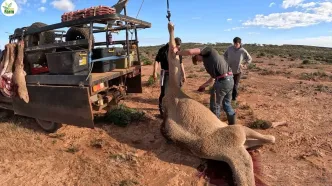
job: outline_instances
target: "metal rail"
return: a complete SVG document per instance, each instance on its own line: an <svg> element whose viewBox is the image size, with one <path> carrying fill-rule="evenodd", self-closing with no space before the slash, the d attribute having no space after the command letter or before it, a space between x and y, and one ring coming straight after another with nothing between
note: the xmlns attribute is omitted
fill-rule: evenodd
<svg viewBox="0 0 332 186"><path fill-rule="evenodd" d="M137 25L143 28L151 28L151 23L137 19L125 15L117 14L106 14L104 15L93 16L89 17L60 23L49 25L36 29L31 30L27 29L23 36L37 34L35 33L39 33L53 30L66 27L78 26L79 25L88 24L92 22L96 23L107 24L107 21L111 20L115 20L124 21L133 24L139 24ZM13 39L13 35L9 35L9 39Z"/></svg>

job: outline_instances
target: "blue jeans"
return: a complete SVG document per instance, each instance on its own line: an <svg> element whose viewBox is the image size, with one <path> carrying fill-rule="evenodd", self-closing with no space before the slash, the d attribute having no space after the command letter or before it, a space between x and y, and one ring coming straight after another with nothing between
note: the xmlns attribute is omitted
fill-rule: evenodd
<svg viewBox="0 0 332 186"><path fill-rule="evenodd" d="M220 118L221 110L221 103L223 107L223 109L228 116L231 116L235 114L235 113L231 105L232 93L234 82L233 76L228 76L224 78L216 81L215 82L210 93L210 110L219 118Z"/></svg>

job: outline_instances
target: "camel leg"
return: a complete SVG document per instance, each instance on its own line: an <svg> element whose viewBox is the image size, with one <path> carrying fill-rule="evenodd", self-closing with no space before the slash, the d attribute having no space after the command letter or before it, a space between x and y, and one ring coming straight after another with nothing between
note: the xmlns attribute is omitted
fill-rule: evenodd
<svg viewBox="0 0 332 186"><path fill-rule="evenodd" d="M6 49L5 48L6 53L4 54L2 55L4 55L3 60L1 64L1 75L0 73L1 77L5 72L9 62L10 50L10 48L8 43L5 47Z"/></svg>
<svg viewBox="0 0 332 186"><path fill-rule="evenodd" d="M167 119L167 118L164 117L163 121L161 125L160 131L163 137L166 139L167 143L170 143L168 144L172 143L172 140L169 135L166 129L165 128L166 123Z"/></svg>
<svg viewBox="0 0 332 186"><path fill-rule="evenodd" d="M260 140L252 139L247 139L245 142L244 147L247 149L251 149L249 148L260 146L266 143L266 142Z"/></svg>
<svg viewBox="0 0 332 186"><path fill-rule="evenodd" d="M232 170L234 178L234 180L238 186L255 186L255 180L254 176L253 163L252 159L250 155L245 148L241 147L243 148L233 148L227 153L226 153L224 158L223 158L226 163L228 163Z"/></svg>
<svg viewBox="0 0 332 186"><path fill-rule="evenodd" d="M173 120L169 118L168 117L165 121L163 128L162 126L164 134L162 135L166 136L166 139L170 139L172 141L180 144L192 146L193 145L196 143L197 138L191 134L187 131L186 131Z"/></svg>
<svg viewBox="0 0 332 186"><path fill-rule="evenodd" d="M256 139L262 142L263 143L275 143L275 137L271 135L265 135L261 134L258 132L254 131L254 130L247 127L243 127L245 133L247 138L251 138Z"/></svg>

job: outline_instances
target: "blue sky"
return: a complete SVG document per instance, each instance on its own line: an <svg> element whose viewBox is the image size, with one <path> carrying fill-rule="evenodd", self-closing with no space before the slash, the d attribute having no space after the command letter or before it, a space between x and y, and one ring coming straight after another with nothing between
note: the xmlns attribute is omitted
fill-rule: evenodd
<svg viewBox="0 0 332 186"><path fill-rule="evenodd" d="M175 26L176 36L181 37L183 42L200 42L204 43L211 42L231 42L235 36L241 37L244 43L277 44L299 44L332 47L332 0L243 0L232 1L214 0L170 0L170 7L172 15L171 19ZM0 13L0 49L8 40L8 35L6 32L12 33L15 28L29 25L37 21L49 24L57 23L61 21L61 16L64 12L86 8L99 5L111 6L118 1L116 0L16 0L19 7L19 13L11 17L6 17ZM139 35L140 45L155 45L164 43L168 40L166 12L166 0L145 0L138 18L152 23L152 28L139 31ZM128 12L129 16L135 17L142 1L133 0L128 2ZM124 39L124 34L114 34L114 39ZM97 34L96 38L100 41L104 39L104 35Z"/></svg>

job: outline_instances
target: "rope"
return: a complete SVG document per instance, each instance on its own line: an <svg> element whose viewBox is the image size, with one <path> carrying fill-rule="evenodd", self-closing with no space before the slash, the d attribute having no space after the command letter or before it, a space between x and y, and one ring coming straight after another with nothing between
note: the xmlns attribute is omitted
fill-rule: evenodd
<svg viewBox="0 0 332 186"><path fill-rule="evenodd" d="M144 0L143 0L140 7L136 16L136 20L139 14L141 9L144 2Z"/></svg>
<svg viewBox="0 0 332 186"><path fill-rule="evenodd" d="M142 0L142 2L136 16L136 20L138 16L144 3L144 0ZM131 41L133 39L133 35L134 29L130 29L129 31L131 34Z"/></svg>

